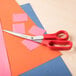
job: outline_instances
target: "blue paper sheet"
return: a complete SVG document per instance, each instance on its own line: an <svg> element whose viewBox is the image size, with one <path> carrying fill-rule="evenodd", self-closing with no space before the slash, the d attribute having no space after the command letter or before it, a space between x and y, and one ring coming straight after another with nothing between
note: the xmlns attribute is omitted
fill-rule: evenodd
<svg viewBox="0 0 76 76"><path fill-rule="evenodd" d="M72 76L72 75L65 64L61 57L60 56L48 62L33 69L18 76ZM30 17L36 24L38 26L44 29L42 25L38 19L32 8L30 4L29 3L27 4L21 5L21 7ZM26 67L25 66L25 68L26 68Z"/></svg>
<svg viewBox="0 0 76 76"><path fill-rule="evenodd" d="M24 73L21 75L18 76L73 76L71 74L64 63L60 56L46 63L35 68L29 71Z"/></svg>
<svg viewBox="0 0 76 76"><path fill-rule="evenodd" d="M25 12L26 10L26 12L29 16L35 23L35 24L39 26L39 27L44 29L44 28L36 15L32 8L30 4L29 3L27 4L21 5L22 8Z"/></svg>

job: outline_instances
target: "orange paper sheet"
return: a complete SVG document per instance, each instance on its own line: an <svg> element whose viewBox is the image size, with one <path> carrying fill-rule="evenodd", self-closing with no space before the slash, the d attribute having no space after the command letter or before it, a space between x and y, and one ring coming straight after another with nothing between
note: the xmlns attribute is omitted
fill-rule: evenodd
<svg viewBox="0 0 76 76"><path fill-rule="evenodd" d="M57 57L58 56L62 54L58 51L50 50L48 47L40 45L39 47L30 52L21 42L25 39L22 39L18 37L12 35L5 32L4 33L5 44L6 46L7 52L9 59L10 65L12 76L17 76L22 73L38 66L52 59ZM24 13L24 12L21 8L15 1L16 0L0 0L0 16L2 23L2 28L5 29L13 31L12 28L13 23L17 23L15 22L13 22L12 18L13 14L16 14L14 13L19 14ZM36 24L29 18L31 17L28 17L28 21L20 22L21 23L25 23L26 29L27 27L26 31L27 32L25 33L30 35L28 31L29 31L30 28L34 25Z"/></svg>

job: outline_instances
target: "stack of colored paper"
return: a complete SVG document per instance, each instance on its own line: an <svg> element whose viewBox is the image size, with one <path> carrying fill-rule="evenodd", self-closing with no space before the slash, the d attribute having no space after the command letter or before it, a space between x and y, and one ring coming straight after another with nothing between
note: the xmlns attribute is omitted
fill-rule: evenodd
<svg viewBox="0 0 76 76"><path fill-rule="evenodd" d="M8 56L9 63L6 64L6 66L0 69L1 70L2 70L4 71L2 72L0 71L0 76L19 76L17 75L24 76L71 76L71 74L66 66L63 61L61 57L60 58L61 53L59 51L55 51L51 50L48 48L32 41L31 41L24 39L19 38L5 32L3 32L3 36L1 35L2 39L4 37L5 47L4 47L2 47L5 48L6 47L6 49L4 50L2 49L1 51L5 51L7 52L7 56L5 57L1 56L1 59L5 58L5 60L4 64L5 63L7 58L6 57ZM42 35L46 32L42 25L38 19L32 8L30 4L27 4L20 6L13 0L9 1L11 0L1 0L0 3L0 15L2 26L1 24L2 28L3 29L10 30L16 32L24 34L33 35ZM9 65L10 66L10 72L8 69L9 67L6 67L7 66ZM7 68L7 73L6 70L3 70L5 67L5 69ZM1 53L3 54L5 52L0 52ZM3 42L0 43L3 44L4 45ZM3 63L2 67L4 65ZM5 74L2 74L3 73Z"/></svg>

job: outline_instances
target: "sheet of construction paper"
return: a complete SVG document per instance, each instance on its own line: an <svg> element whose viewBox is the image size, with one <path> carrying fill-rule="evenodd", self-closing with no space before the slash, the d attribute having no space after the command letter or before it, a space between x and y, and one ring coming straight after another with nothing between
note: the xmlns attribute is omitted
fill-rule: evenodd
<svg viewBox="0 0 76 76"><path fill-rule="evenodd" d="M11 76L11 73L9 63L6 50L4 42L3 33L2 34L1 22L0 24L0 76Z"/></svg>
<svg viewBox="0 0 76 76"><path fill-rule="evenodd" d="M37 26L31 26L33 27L29 30L29 34L30 33L34 35L43 35L46 31L43 29Z"/></svg>
<svg viewBox="0 0 76 76"><path fill-rule="evenodd" d="M13 35L9 34L5 32L4 33L5 45L6 45L8 57L9 57L10 66L11 68L12 76L17 76L22 73L34 68L48 61L57 57L61 55L62 54L58 51L52 50L45 46L40 45L39 47L35 49L31 52L22 44L22 42L24 39L17 37ZM13 23L12 17L14 13L16 14L20 14L24 13L26 14L22 8L17 4L15 0L0 0L0 17L2 21L3 25L2 26L3 29L13 31L12 25ZM31 35L28 31L30 30L33 25L36 25L28 15L28 21L24 21L24 23L26 27L26 34ZM21 22L20 20L20 23L23 23L23 21Z"/></svg>
<svg viewBox="0 0 76 76"><path fill-rule="evenodd" d="M44 64L37 67L31 70L20 75L18 76L72 76L68 69L64 63L60 56L52 60L47 62L48 63L44 63Z"/></svg>
<svg viewBox="0 0 76 76"><path fill-rule="evenodd" d="M13 24L12 27L14 32L20 33L24 34L25 32L25 24L23 23L15 23L17 24Z"/></svg>
<svg viewBox="0 0 76 76"><path fill-rule="evenodd" d="M39 44L35 42L28 40L23 40L22 42L30 51L31 49L31 51L39 46ZM29 45L28 46L28 44L29 44Z"/></svg>
<svg viewBox="0 0 76 76"><path fill-rule="evenodd" d="M60 56L56 58L51 61L51 60L48 62L34 69L24 73L25 74L21 74L21 76L27 75L26 76L29 74L27 73L32 74L30 76L38 76L36 75L40 76L72 76L70 72L64 62ZM27 4L21 5L21 8L25 11L26 11L28 15L29 15L31 19L33 19L37 25L37 26L41 26L41 28L43 28L42 25L39 25L39 22L36 22L39 21L32 8L30 4L29 3ZM43 72L42 69L45 69ZM47 70L48 68L48 72ZM27 8L28 8L28 9L27 10ZM35 20L36 20L37 21L35 21ZM57 62L58 62L58 63L57 64ZM50 67L49 68L49 66L50 66ZM45 71L45 72L44 73L44 71ZM49 73L49 71L50 71L50 72ZM64 74L63 75L63 73L64 73ZM33 75L33 74L34 74L35 75ZM47 74L48 75L46 75L46 74Z"/></svg>
<svg viewBox="0 0 76 76"><path fill-rule="evenodd" d="M13 21L16 22L23 21L27 21L28 19L28 18L27 14L23 13L24 14L13 14Z"/></svg>

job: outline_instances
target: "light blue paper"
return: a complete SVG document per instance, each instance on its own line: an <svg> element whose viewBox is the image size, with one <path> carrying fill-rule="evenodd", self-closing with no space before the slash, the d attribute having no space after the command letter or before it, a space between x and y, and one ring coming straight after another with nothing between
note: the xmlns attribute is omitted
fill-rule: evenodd
<svg viewBox="0 0 76 76"><path fill-rule="evenodd" d="M31 70L20 75L18 76L72 76L70 72L64 62L60 56L56 58L47 62L46 63L39 66ZM21 7L29 16L35 23L36 25L43 29L44 29L42 25L38 19L32 8L30 4L29 3L27 4L21 5ZM25 68L26 68L26 67L25 66Z"/></svg>

